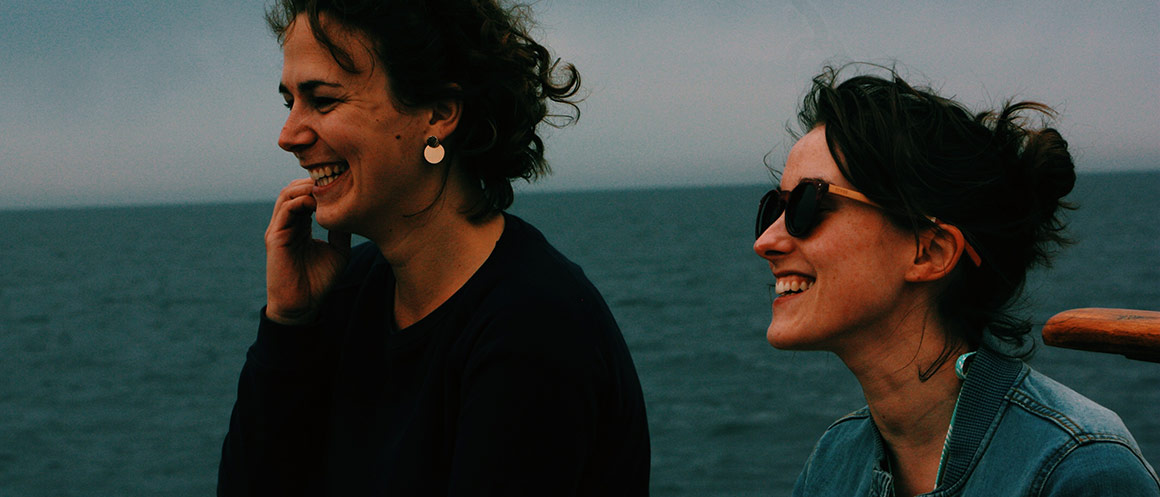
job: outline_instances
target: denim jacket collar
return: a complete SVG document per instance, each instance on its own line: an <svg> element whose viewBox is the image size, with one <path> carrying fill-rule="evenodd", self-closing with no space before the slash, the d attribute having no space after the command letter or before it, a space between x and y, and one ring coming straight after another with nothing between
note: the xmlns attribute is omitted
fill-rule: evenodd
<svg viewBox="0 0 1160 497"><path fill-rule="evenodd" d="M1003 403L1003 398L1024 374L1027 367L1023 362L1003 357L985 348L981 348L973 357L956 406L957 416L947 444L943 464L941 480L933 495L939 494L942 490L956 487L969 472L970 467L983 454L987 440L988 432L994 425L994 421Z"/></svg>
<svg viewBox="0 0 1160 497"><path fill-rule="evenodd" d="M1023 375L1026 366L1023 362L1003 357L982 347L974 354L956 405L957 416L947 444L943 462L942 477L937 488L930 493L923 495L936 496L947 494L949 490L958 487L969 473L970 468L983 453L986 446L988 431L992 428L996 416L1003 403L1003 398ZM881 435L871 421L870 426L875 435L874 454L878 463L872 472L871 495L885 497L893 495L893 478Z"/></svg>

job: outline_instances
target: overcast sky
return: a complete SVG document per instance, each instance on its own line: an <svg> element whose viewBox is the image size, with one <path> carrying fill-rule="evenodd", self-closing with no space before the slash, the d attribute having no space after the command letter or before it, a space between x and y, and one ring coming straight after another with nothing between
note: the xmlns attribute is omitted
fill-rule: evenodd
<svg viewBox="0 0 1160 497"><path fill-rule="evenodd" d="M543 0L535 4L539 39L580 69L588 96L578 125L548 132L548 154L556 173L534 189L571 189L757 183L769 182L762 156L780 163L789 144L784 130L811 77L827 63L866 60L898 65L911 82L928 84L978 110L1012 96L1043 101L1062 111L1056 124L1071 143L1082 171L1160 169L1160 2L1153 0L1098 2L1067 0L1004 1L732 0L717 1ZM263 1L235 0L6 0L0 24L0 208L114 204L271 200L285 183L303 174L291 156L276 147L276 137L286 113L277 89L282 53L262 22Z"/></svg>

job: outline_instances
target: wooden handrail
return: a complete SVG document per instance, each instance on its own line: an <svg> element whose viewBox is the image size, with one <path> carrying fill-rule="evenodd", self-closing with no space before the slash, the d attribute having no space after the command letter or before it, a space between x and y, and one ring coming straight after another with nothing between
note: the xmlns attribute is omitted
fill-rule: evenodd
<svg viewBox="0 0 1160 497"><path fill-rule="evenodd" d="M1096 308L1080 308L1060 312L1048 320L1042 331L1044 343L1051 346L1120 354L1132 359L1154 362L1160 362L1160 312L1128 309Z"/></svg>

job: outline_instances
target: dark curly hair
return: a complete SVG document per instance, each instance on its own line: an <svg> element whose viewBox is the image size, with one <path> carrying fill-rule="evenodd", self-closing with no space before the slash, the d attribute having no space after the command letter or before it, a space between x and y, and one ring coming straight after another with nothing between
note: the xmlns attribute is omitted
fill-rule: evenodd
<svg viewBox="0 0 1160 497"><path fill-rule="evenodd" d="M938 313L953 329L941 358L920 375L927 377L942 366L956 346L964 342L972 349L982 346L984 329L1012 347L1003 353L1024 357L1034 351L1034 341L1028 341L1030 322L1015 315L1028 270L1036 265L1049 266L1055 250L1069 243L1061 210L1075 207L1062 200L1074 187L1076 174L1067 143L1055 128L1031 126L1023 114L1036 113L1047 119L1055 116L1053 109L1038 102L1006 102L1000 110L971 113L965 107L926 88L914 88L892 69L867 65L888 72L886 77L862 74L840 81L839 74L845 67L829 67L815 77L797 117L803 133L824 124L828 149L846 179L881 207L896 226L914 231L939 228L927 216L958 227L983 260L980 267L962 259L938 299Z"/></svg>
<svg viewBox="0 0 1160 497"><path fill-rule="evenodd" d="M513 201L512 179L521 178L530 182L549 173L543 141L536 128L542 122L559 128L579 118L576 95L580 85L580 75L574 66L553 61L547 49L529 36L530 8L518 6L504 9L494 0L276 0L266 13L267 23L281 44L290 25L301 14L309 23L316 39L329 50L337 63L349 72L357 72L350 54L337 45L322 27L321 15L370 38L376 57L385 67L394 97L403 107L419 107L450 99L463 102L462 112L457 130L443 140L449 153L459 158L459 166L482 186L482 199L467 212L472 219L482 219L509 207ZM566 114L549 114L548 100L566 105Z"/></svg>

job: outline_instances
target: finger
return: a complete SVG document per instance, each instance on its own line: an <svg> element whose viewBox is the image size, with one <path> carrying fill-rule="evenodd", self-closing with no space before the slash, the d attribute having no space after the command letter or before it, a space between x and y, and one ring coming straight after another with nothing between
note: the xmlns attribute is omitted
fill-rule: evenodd
<svg viewBox="0 0 1160 497"><path fill-rule="evenodd" d="M299 179L293 181L281 190L276 199L274 210L274 215L283 210L286 203L298 198L312 195L313 187L313 183L308 179Z"/></svg>
<svg viewBox="0 0 1160 497"><path fill-rule="evenodd" d="M312 194L314 183L308 179L300 179L293 181L281 190L276 198L275 209L279 208L280 204L298 197Z"/></svg>
<svg viewBox="0 0 1160 497"><path fill-rule="evenodd" d="M349 257L351 250L351 234L345 232L330 230L328 233L328 243L344 257Z"/></svg>
<svg viewBox="0 0 1160 497"><path fill-rule="evenodd" d="M290 227L296 227L302 223L308 223L312 214L317 206L316 200L311 196L306 195L294 198L283 202L275 212L270 225L273 229L278 229Z"/></svg>
<svg viewBox="0 0 1160 497"><path fill-rule="evenodd" d="M266 233L267 242L273 242L277 245L285 244L292 239L309 238L311 234L311 215L317 207L316 199L309 195L303 195L283 201L279 204L272 217Z"/></svg>

